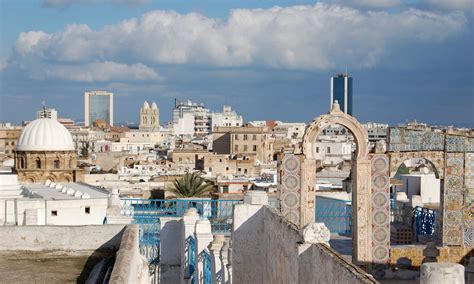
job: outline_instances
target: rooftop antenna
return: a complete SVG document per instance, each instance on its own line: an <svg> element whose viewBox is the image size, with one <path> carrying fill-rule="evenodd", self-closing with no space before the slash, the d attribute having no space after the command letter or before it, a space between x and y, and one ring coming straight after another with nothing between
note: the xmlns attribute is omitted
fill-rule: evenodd
<svg viewBox="0 0 474 284"><path fill-rule="evenodd" d="M47 114L46 109L45 101L43 98L42 103L42 118L47 118Z"/></svg>

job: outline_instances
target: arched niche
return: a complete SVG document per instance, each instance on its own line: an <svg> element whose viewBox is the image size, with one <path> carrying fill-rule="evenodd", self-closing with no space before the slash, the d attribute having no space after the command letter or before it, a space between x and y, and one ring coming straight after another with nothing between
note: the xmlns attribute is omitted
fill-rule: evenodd
<svg viewBox="0 0 474 284"><path fill-rule="evenodd" d="M329 126L339 124L349 129L353 136L357 145L356 155L357 159L367 159L368 153L368 136L366 131L358 121L351 116L346 114L341 111L338 103L337 102L333 104L330 114L322 115L317 118L306 128L303 140L303 153L307 159L315 159L315 156L313 152L313 144L322 131Z"/></svg>

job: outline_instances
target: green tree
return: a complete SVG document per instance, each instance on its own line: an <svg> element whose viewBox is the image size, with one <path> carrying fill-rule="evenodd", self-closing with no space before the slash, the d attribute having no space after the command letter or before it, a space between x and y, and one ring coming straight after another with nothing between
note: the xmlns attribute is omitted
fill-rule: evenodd
<svg viewBox="0 0 474 284"><path fill-rule="evenodd" d="M409 168L404 164L406 163L402 163L398 169L396 175L397 176L405 174L409 174L410 173Z"/></svg>
<svg viewBox="0 0 474 284"><path fill-rule="evenodd" d="M178 197L201 197L209 195L213 191L214 187L210 182L203 178L197 173L186 173L183 178L179 179L175 179L173 183L174 186L171 191Z"/></svg>

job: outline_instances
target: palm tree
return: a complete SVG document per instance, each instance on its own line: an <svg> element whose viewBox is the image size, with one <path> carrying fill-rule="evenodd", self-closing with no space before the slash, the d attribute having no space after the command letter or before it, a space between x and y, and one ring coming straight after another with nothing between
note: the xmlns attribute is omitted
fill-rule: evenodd
<svg viewBox="0 0 474 284"><path fill-rule="evenodd" d="M173 183L174 187L171 191L177 195L175 196L182 197L199 197L206 196L213 191L214 186L209 182L205 179L201 177L199 173L186 173L183 178L179 179L175 179Z"/></svg>

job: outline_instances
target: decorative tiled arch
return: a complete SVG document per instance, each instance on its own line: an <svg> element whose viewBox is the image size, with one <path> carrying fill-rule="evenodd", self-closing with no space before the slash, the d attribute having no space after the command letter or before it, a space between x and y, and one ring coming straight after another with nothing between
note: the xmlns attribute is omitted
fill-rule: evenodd
<svg viewBox="0 0 474 284"><path fill-rule="evenodd" d="M394 177L397 171L401 164L407 160L414 158L423 158L427 160L432 163L436 170L437 177L440 179L444 179L445 163L445 151L408 151L406 152L390 152L388 153L390 160L390 176Z"/></svg>
<svg viewBox="0 0 474 284"><path fill-rule="evenodd" d="M368 141L368 136L366 131L362 126L355 118L340 111L339 106L336 102L329 114L318 117L307 127L303 138L302 151L307 161L315 161L314 144L317 137L321 134L322 130L331 125L339 124L349 129L355 139L357 146L356 160L354 161L352 174L353 190L352 206L353 208L353 262L365 265L373 263L387 263L389 256L389 240L390 236L389 209L388 183L389 179L389 161L385 154L381 154L376 156L384 161L384 166L382 170L377 168L378 164L373 165L369 156ZM380 185L380 180L385 180L387 184ZM375 180L370 179L373 173ZM314 185L314 172L312 175ZM305 176L310 176L310 174L302 174ZM301 189L303 194L304 188ZM384 222L383 216L386 217Z"/></svg>

